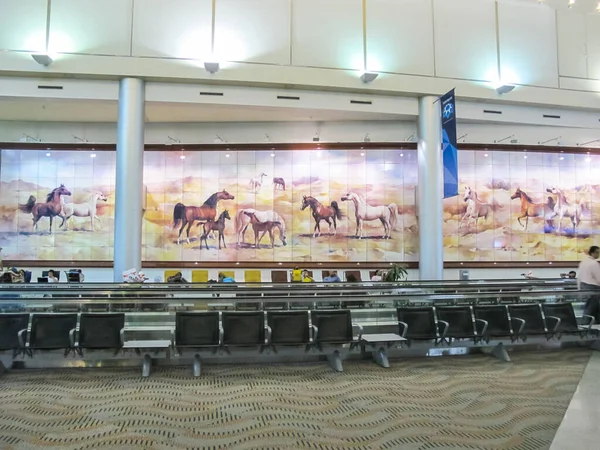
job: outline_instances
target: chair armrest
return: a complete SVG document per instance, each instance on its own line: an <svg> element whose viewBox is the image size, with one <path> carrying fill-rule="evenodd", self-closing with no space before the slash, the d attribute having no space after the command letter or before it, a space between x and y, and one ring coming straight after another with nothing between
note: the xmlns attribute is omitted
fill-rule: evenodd
<svg viewBox="0 0 600 450"><path fill-rule="evenodd" d="M313 331L312 336L312 341L315 342L317 341L318 332L318 328L317 326L313 324L312 327Z"/></svg>
<svg viewBox="0 0 600 450"><path fill-rule="evenodd" d="M71 347L75 347L76 341L75 343L76 333L76 329L74 328L69 331L69 339Z"/></svg>
<svg viewBox="0 0 600 450"><path fill-rule="evenodd" d="M358 329L358 339L356 340L360 341L362 339L363 331L364 331L363 326L362 326L358 324L352 324L353 329L355 327L359 328Z"/></svg>
<svg viewBox="0 0 600 450"><path fill-rule="evenodd" d="M265 342L267 345L271 343L272 329L270 326L266 325L265 328L266 333Z"/></svg>
<svg viewBox="0 0 600 450"><path fill-rule="evenodd" d="M222 326L220 324L219 329L219 345L221 345L223 344L224 336L224 330Z"/></svg>
<svg viewBox="0 0 600 450"><path fill-rule="evenodd" d="M521 324L517 332L517 334L521 334L525 326L526 322L524 319L515 317L512 317L511 320L515 320L516 321L521 322Z"/></svg>
<svg viewBox="0 0 600 450"><path fill-rule="evenodd" d="M595 324L596 320L594 316L583 314L582 317L586 317L590 319L590 323L588 325L588 329L592 329L590 328Z"/></svg>
<svg viewBox="0 0 600 450"><path fill-rule="evenodd" d="M560 327L561 319L555 316L546 316L546 319L552 319L556 321L556 323L553 330L551 331L556 332L557 332L559 325Z"/></svg>
<svg viewBox="0 0 600 450"><path fill-rule="evenodd" d="M441 324L445 325L444 326L443 333L442 331L441 336L442 338L445 337L445 336L447 332L449 327L449 323L447 321L439 320L438 321L438 326Z"/></svg>
<svg viewBox="0 0 600 450"><path fill-rule="evenodd" d="M23 329L18 332L18 338L19 346L24 349L26 341L26 337L24 339L24 335L26 336L27 332L27 329Z"/></svg>
<svg viewBox="0 0 600 450"><path fill-rule="evenodd" d="M119 333L121 346L123 346L125 342L125 338L124 336L125 332L125 328L122 328Z"/></svg>
<svg viewBox="0 0 600 450"><path fill-rule="evenodd" d="M483 324L483 329L482 327L481 334L482 336L485 335L489 325L489 322L485 320L481 319L475 319L475 323L480 322Z"/></svg>
<svg viewBox="0 0 600 450"><path fill-rule="evenodd" d="M397 323L403 327L402 331L401 336L402 337L404 338L408 330L408 324L404 322L400 321Z"/></svg>

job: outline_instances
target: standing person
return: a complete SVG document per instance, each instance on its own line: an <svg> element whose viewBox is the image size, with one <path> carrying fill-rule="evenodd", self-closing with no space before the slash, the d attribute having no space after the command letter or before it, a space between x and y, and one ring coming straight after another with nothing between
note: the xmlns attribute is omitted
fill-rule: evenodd
<svg viewBox="0 0 600 450"><path fill-rule="evenodd" d="M600 256L600 247L596 246L591 246L586 257L580 262L578 269L579 274L578 283L579 289L584 290L593 290L600 291L600 265L597 260ZM600 321L600 292L591 296L590 296L586 302L584 313L585 314L592 316L596 319L596 323Z"/></svg>
<svg viewBox="0 0 600 450"><path fill-rule="evenodd" d="M48 283L58 283L59 281L58 277L57 276L54 271L55 270L49 270L48 273L47 277L48 279Z"/></svg>
<svg viewBox="0 0 600 450"><path fill-rule="evenodd" d="M294 282L300 282L302 281L302 277L303 271L298 268L300 267L296 266L291 272L291 281Z"/></svg>
<svg viewBox="0 0 600 450"><path fill-rule="evenodd" d="M341 282L341 281L337 273L337 271L333 270L335 271L330 272L328 276L327 276L322 280L325 282Z"/></svg>

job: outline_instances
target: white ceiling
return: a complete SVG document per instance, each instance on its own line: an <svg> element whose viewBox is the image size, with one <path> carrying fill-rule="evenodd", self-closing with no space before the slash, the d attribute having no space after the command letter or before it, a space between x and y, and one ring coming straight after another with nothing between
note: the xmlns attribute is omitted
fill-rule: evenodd
<svg viewBox="0 0 600 450"><path fill-rule="evenodd" d="M146 122L250 122L293 121L354 121L377 120L408 120L413 118L407 116L378 113L290 108L195 104L147 102L146 107ZM0 98L0 121L84 122L116 122L118 115L117 101L82 100L28 99Z"/></svg>

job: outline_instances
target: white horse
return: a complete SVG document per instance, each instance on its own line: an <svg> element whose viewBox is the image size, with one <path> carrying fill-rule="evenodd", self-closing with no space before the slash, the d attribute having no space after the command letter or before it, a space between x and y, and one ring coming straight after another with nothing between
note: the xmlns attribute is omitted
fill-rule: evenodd
<svg viewBox="0 0 600 450"><path fill-rule="evenodd" d="M251 222L251 218L244 212L253 213L260 222L278 222L281 224L280 235L280 239L283 245L287 245L286 238L286 227L284 219L276 212L272 210L259 211L259 210L248 208L246 209L240 209L237 213L234 222L235 226L237 247L239 248L244 242L245 233Z"/></svg>
<svg viewBox="0 0 600 450"><path fill-rule="evenodd" d="M254 191L254 193L258 193L263 183L263 178L267 176L267 174L263 173L260 174L260 175L251 179L249 183L249 190Z"/></svg>
<svg viewBox="0 0 600 450"><path fill-rule="evenodd" d="M360 195L351 191L341 198L342 201L353 201L355 208L355 214L357 226L355 235L362 239L363 237L363 222L365 221L380 220L384 227L384 239L391 238L391 231L395 229L397 221L397 205L393 203L387 205L377 206L370 206L361 195Z"/></svg>
<svg viewBox="0 0 600 450"><path fill-rule="evenodd" d="M581 221L581 219L583 212L583 207L581 201L574 204L569 203L563 191L555 187L546 189L546 191L556 196L557 198L553 211L548 220L551 222L554 217L558 216L557 233L561 232L561 224L564 217L570 218L573 225L573 232L575 232L577 227Z"/></svg>
<svg viewBox="0 0 600 450"><path fill-rule="evenodd" d="M64 219L60 226L61 227L66 224L66 229L68 229L68 221L72 216L81 217L90 217L91 225L91 231L95 231L95 221L97 221L102 229L102 224L96 213L97 211L97 202L102 201L107 202L107 197L99 191L91 195L87 203L66 203L62 202L62 207L61 212L58 216Z"/></svg>
<svg viewBox="0 0 600 450"><path fill-rule="evenodd" d="M491 205L480 200L476 191L472 190L469 186L465 186L465 193L463 199L467 204L467 208L466 212L461 219L459 223L459 230L462 226L466 218L466 225L468 226L472 218L475 222L475 227L477 227L478 219L479 217L483 217L485 221L492 212L492 207Z"/></svg>

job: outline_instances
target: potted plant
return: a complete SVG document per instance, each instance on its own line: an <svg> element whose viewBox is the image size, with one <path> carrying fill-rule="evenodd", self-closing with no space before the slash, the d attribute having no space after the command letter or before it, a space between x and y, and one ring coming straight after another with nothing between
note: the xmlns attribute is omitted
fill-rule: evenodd
<svg viewBox="0 0 600 450"><path fill-rule="evenodd" d="M397 264L393 264L385 273L384 278L383 276L383 281L387 282L391 282L404 281L407 277L408 273L404 266Z"/></svg>

